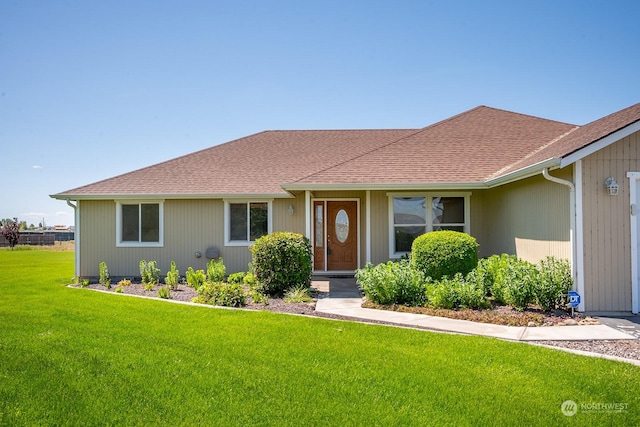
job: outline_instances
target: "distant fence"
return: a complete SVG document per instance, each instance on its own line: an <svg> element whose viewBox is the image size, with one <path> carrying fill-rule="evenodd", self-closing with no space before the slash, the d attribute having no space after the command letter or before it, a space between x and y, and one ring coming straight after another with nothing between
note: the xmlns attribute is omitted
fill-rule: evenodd
<svg viewBox="0 0 640 427"><path fill-rule="evenodd" d="M74 240L74 232L21 232L19 238L18 245L30 245L43 246L47 245L49 246L54 245L56 241L67 241ZM6 247L10 246L8 241L4 237L0 235L0 247Z"/></svg>

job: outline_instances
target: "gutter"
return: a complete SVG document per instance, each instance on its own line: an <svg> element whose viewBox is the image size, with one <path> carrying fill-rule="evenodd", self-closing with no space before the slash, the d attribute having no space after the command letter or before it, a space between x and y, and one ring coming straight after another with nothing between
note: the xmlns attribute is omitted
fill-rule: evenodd
<svg viewBox="0 0 640 427"><path fill-rule="evenodd" d="M576 190L573 182L556 177L549 174L549 170L545 167L542 171L543 177L549 181L569 187L570 193L570 238L571 260L571 271L573 282L573 288L577 288L578 293L582 296L578 311L582 312L585 310L584 303L584 290L582 285L582 281L577 277L579 273L576 268L577 262L577 250L575 234L576 234Z"/></svg>

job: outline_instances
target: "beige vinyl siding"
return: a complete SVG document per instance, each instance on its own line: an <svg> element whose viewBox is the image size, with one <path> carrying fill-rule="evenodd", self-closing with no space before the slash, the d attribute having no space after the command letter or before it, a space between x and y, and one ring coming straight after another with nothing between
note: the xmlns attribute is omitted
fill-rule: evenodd
<svg viewBox="0 0 640 427"><path fill-rule="evenodd" d="M569 208L570 204L570 192L567 186L548 181L541 174L513 183L488 190L482 191L482 229L478 230L481 256L505 253L512 254L534 263L549 255L567 259L571 259L570 228ZM572 167L561 170L552 171L551 174L560 178L572 181ZM476 226L472 221L472 234Z"/></svg>
<svg viewBox="0 0 640 427"><path fill-rule="evenodd" d="M589 156L582 160L583 198L584 273L585 310L593 312L608 312L631 311L631 264L630 207L629 181L625 174L630 171L640 171L639 151L640 135L635 133ZM604 186L604 181L609 176L614 177L620 185L619 195L609 196Z"/></svg>
<svg viewBox="0 0 640 427"><path fill-rule="evenodd" d="M205 256L206 249L213 246L218 248L223 259L228 273L247 270L247 266L251 259L251 255L247 246L224 246L224 204L223 200L198 199L194 200L165 200L164 205L164 247L116 247L115 241L116 213L116 201L82 201L80 210L81 236L80 248L81 252L81 265L80 276L85 277L96 277L99 273L98 265L102 261L106 262L113 277L126 277L139 276L139 260L156 260L164 276L173 259L182 276L189 266L195 269L205 269L208 260ZM272 216L273 231L291 231L304 233L304 194L294 199L277 199L273 201ZM294 204L294 215L288 215L288 204ZM201 256L196 258L196 252L200 252Z"/></svg>
<svg viewBox="0 0 640 427"><path fill-rule="evenodd" d="M371 260L373 264L377 264L385 262L389 260L389 199L386 191L371 191L371 202Z"/></svg>

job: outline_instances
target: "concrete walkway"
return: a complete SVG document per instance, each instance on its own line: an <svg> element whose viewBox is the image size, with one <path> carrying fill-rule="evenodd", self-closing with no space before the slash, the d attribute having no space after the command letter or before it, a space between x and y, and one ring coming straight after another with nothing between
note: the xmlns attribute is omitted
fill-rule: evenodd
<svg viewBox="0 0 640 427"><path fill-rule="evenodd" d="M316 311L348 317L377 321L389 322L410 327L426 328L438 331L462 334L477 335L520 341L569 340L604 340L637 339L637 337L625 332L619 328L611 327L605 324L595 325L542 327L524 327L506 326L490 324L418 314L361 308L362 298L359 290L353 278L332 278L314 277L312 286L322 292L329 292L328 296L317 300ZM600 323L605 323L601 318Z"/></svg>

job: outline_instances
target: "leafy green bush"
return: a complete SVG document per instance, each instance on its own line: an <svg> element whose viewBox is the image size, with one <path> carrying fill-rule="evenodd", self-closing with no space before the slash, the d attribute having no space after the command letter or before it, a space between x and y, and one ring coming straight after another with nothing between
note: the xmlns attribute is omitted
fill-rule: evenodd
<svg viewBox="0 0 640 427"><path fill-rule="evenodd" d="M250 248L253 259L253 269L257 280L264 292L270 295L280 294L290 287L298 285L309 287L311 282L312 266L312 251L309 239L300 234L288 232L275 232L259 238Z"/></svg>
<svg viewBox="0 0 640 427"><path fill-rule="evenodd" d="M571 272L571 268L568 260L555 258L550 256L542 260L538 263L538 272L536 286L534 291L536 303L540 305L542 309L546 311L551 310L557 307L563 307L563 301L566 305L566 299L567 293L571 290L573 283Z"/></svg>
<svg viewBox="0 0 640 427"><path fill-rule="evenodd" d="M199 287L203 285L206 279L206 276L203 270L195 270L189 266L186 272L186 277L187 285L197 290Z"/></svg>
<svg viewBox="0 0 640 427"><path fill-rule="evenodd" d="M170 270L168 271L164 281L166 285L168 285L172 290L176 290L177 289L180 278L179 274L179 270L177 270L176 265L174 261L171 261L170 268Z"/></svg>
<svg viewBox="0 0 640 427"><path fill-rule="evenodd" d="M519 261L515 255L502 254L500 255L494 255L479 261L478 268L488 275L489 286L488 293L493 296L495 301L500 304L504 304L505 302L504 296L505 280L504 281L505 272L510 265Z"/></svg>
<svg viewBox="0 0 640 427"><path fill-rule="evenodd" d="M430 277L434 280L438 280L445 276L452 277L457 273L465 275L475 268L478 262L477 253L478 244L475 238L467 234L454 231L447 230L426 233L416 238L412 244L411 259L411 265L416 269L422 272L425 278Z"/></svg>
<svg viewBox="0 0 640 427"><path fill-rule="evenodd" d="M117 293L124 293L124 287L123 287L119 285L113 290Z"/></svg>
<svg viewBox="0 0 640 427"><path fill-rule="evenodd" d="M252 272L247 272L244 276L242 280L242 282L246 285L251 286L255 286L257 283L257 281L254 273Z"/></svg>
<svg viewBox="0 0 640 427"><path fill-rule="evenodd" d="M111 283L110 276L107 265L104 261L99 263L99 283L103 285L108 289L111 288Z"/></svg>
<svg viewBox="0 0 640 427"><path fill-rule="evenodd" d="M437 308L445 308L449 309L456 308L465 308L476 309L488 307L489 303L486 298L486 294L483 281L477 280L477 276L471 272L466 278L460 273L455 274L452 278L444 277L438 281L429 281L426 285L427 304Z"/></svg>
<svg viewBox="0 0 640 427"><path fill-rule="evenodd" d="M237 272L229 275L226 282L234 284L239 283L243 283L243 280L246 274L245 272Z"/></svg>
<svg viewBox="0 0 640 427"><path fill-rule="evenodd" d="M221 282L211 282L207 281L197 289L199 296L193 299L193 302L201 303L219 306L238 307L242 306L246 304L246 294L241 284L232 284Z"/></svg>
<svg viewBox="0 0 640 427"><path fill-rule="evenodd" d="M164 299L170 299L172 295L171 290L171 288L168 284L167 286L163 286L159 288L158 293L158 297Z"/></svg>
<svg viewBox="0 0 640 427"><path fill-rule="evenodd" d="M443 281L435 281L428 280L425 289L425 293L427 300L427 304L433 307L448 309L452 309L456 306L457 296L455 288L449 280L449 282ZM455 281L458 276L456 274L453 279Z"/></svg>
<svg viewBox="0 0 640 427"><path fill-rule="evenodd" d="M150 285L152 286L159 283L160 270L157 266L157 261L152 261L146 262L145 260L141 260L139 264L142 283L146 285Z"/></svg>
<svg viewBox="0 0 640 427"><path fill-rule="evenodd" d="M214 282L218 282L223 281L226 274L226 268L223 262L223 258L219 258L219 260L211 259L207 266L207 280Z"/></svg>
<svg viewBox="0 0 640 427"><path fill-rule="evenodd" d="M414 306L423 304L425 301L425 290L422 274L417 270L413 269L408 260L400 260L399 262L389 261L385 263L374 266L368 262L363 269L358 269L355 274L356 279L360 288L368 299L375 303L384 305L391 304L402 304Z"/></svg>
<svg viewBox="0 0 640 427"><path fill-rule="evenodd" d="M264 304L265 306L269 304L268 296L261 292L260 290L256 289L250 289L249 293L254 303L259 304Z"/></svg>
<svg viewBox="0 0 640 427"><path fill-rule="evenodd" d="M299 285L290 288L285 292L284 297L284 303L298 303L311 302L312 300L309 288Z"/></svg>
<svg viewBox="0 0 640 427"><path fill-rule="evenodd" d="M520 259L514 261L510 261L503 273L504 273L503 293L505 303L512 306L521 311L529 305L534 300L537 277L537 269L535 265Z"/></svg>

